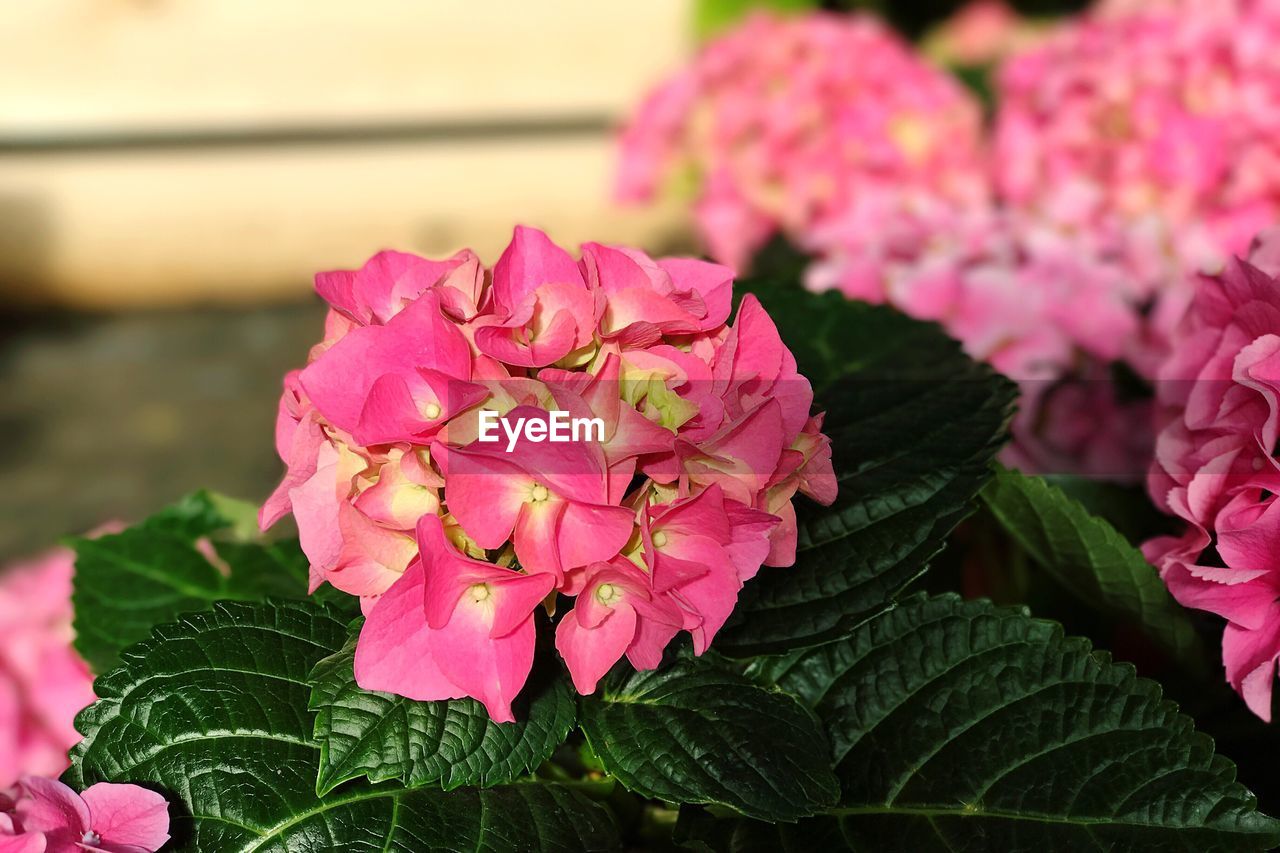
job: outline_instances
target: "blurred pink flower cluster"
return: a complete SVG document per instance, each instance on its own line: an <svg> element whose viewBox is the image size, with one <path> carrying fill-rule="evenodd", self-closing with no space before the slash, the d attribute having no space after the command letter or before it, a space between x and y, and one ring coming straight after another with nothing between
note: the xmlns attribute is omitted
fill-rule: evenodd
<svg viewBox="0 0 1280 853"><path fill-rule="evenodd" d="M994 162L998 190L1008 203L1069 228L1089 230L1118 217L1127 222L1161 221L1169 229L1169 249L1190 269L1221 266L1231 255L1245 251L1254 235L1280 217L1280 86L1280 5L1268 0L1174 0L1113 3L1080 18L1006 64L998 75Z"/></svg>
<svg viewBox="0 0 1280 853"><path fill-rule="evenodd" d="M1143 405L1126 403L1112 380L1114 363L1138 379L1152 380L1202 267L1216 268L1280 213L1280 59L1271 47L1280 33L1280 4L1248 0L1178 0L1137 4L1117 0L1032 36L998 69L990 143L977 101L869 16L755 17L706 47L691 65L650 95L622 135L622 197L641 198L657 189L662 170L677 161L693 162L701 185L695 215L713 257L739 267L768 235L779 231L816 259L807 283L939 321L970 351L1022 383L1024 394L1010 460L1033 470L1082 472L1122 480L1140 478L1151 436ZM1000 2L979 0L952 21L944 35L979 53L1000 44L1002 52L1027 25Z"/></svg>
<svg viewBox="0 0 1280 853"><path fill-rule="evenodd" d="M1233 260L1221 275L1202 282L1170 357L1160 370L1158 390L1162 424L1148 488L1158 506L1187 523L1182 535L1155 538L1144 545L1144 553L1157 567L1174 597L1184 605L1214 612L1229 621L1222 642L1227 679L1259 717L1270 720L1272 688L1280 644L1280 464L1275 457L1280 426L1280 278L1280 231L1272 231L1262 237L1248 261Z"/></svg>
<svg viewBox="0 0 1280 853"><path fill-rule="evenodd" d="M1138 479L1150 456L1149 406L1141 401L1125 402L1116 398L1107 365L1124 360L1148 375L1160 361L1180 306L1165 298L1152 316L1141 317L1134 307L1152 301L1171 273L1157 245L1137 242L1136 235L1097 230L1072 232L986 204L960 208L927 195L899 193L867 194L848 207L843 217L809 233L806 246L820 258L807 270L806 285L817 290L835 288L854 299L894 305L912 316L939 322L969 353L1019 382L1023 397L1006 461L1031 470L1052 471L1072 470L1097 476Z"/></svg>
<svg viewBox="0 0 1280 853"><path fill-rule="evenodd" d="M869 190L920 188L964 204L980 199L986 191L980 107L956 80L918 58L912 47L872 16L817 13L794 17L777 17L761 13L704 47L689 66L658 87L643 103L623 134L618 193L624 200L642 201L665 189L672 175L691 174L696 184L695 221L712 256L741 270L767 238L779 231L794 236L824 222Z"/></svg>
<svg viewBox="0 0 1280 853"><path fill-rule="evenodd" d="M76 713L94 701L91 673L73 648L71 593L74 556L69 549L59 548L31 561L13 565L0 574L0 722L0 788L8 787L25 774L57 775L68 767L67 751L81 739L72 724Z"/></svg>
<svg viewBox="0 0 1280 853"><path fill-rule="evenodd" d="M289 472L260 515L264 527L293 512L314 580L361 597L367 619L356 650L355 673L360 686L426 700L474 696L498 722L512 720L511 701L526 681L535 653L535 610L558 592L577 599L558 624L556 643L580 692L591 693L600 677L624 654L636 668L653 668L676 633L688 630L700 655L730 615L742 584L763 565L784 566L794 562L797 530L791 497L798 491L830 503L837 489L820 416L809 416L813 393L759 302L748 295L729 326L733 273L717 264L678 258L655 260L636 250L587 243L577 261L540 231L521 228L491 271L469 250L439 262L390 251L377 255L358 271L320 274L315 285L331 307L324 340L314 348L308 366L286 377L276 441ZM600 422L600 432L554 443L555 413ZM486 441L486 423L503 420L501 441ZM525 439L506 440L513 423Z"/></svg>
<svg viewBox="0 0 1280 853"><path fill-rule="evenodd" d="M79 794L60 782L49 778L24 776L13 791L0 791L0 853L155 853L169 841L168 801L158 793L130 784L97 783Z"/></svg>

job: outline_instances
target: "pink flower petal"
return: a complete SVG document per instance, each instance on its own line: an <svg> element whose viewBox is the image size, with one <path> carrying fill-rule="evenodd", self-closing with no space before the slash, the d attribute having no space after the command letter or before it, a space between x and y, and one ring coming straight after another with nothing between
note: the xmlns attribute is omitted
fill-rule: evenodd
<svg viewBox="0 0 1280 853"><path fill-rule="evenodd" d="M557 627L556 645L570 672L575 688L580 695L594 694L598 682L624 654L635 638L637 618L635 611L625 604L614 608L600 623L591 628L584 628L572 612L565 615Z"/></svg>
<svg viewBox="0 0 1280 853"><path fill-rule="evenodd" d="M392 693L421 701L460 698L468 694L444 674L435 661L435 648L423 605L425 580L421 563L414 561L402 578L380 597L361 630L355 653L354 670L357 683L364 690Z"/></svg>
<svg viewBox="0 0 1280 853"><path fill-rule="evenodd" d="M91 817L89 808L81 798L71 789L57 780L28 776L20 780L19 784L22 795L15 808L15 813L25 832L39 832L45 835L49 853L70 853L77 850L76 844L81 840L85 832L91 829Z"/></svg>
<svg viewBox="0 0 1280 853"><path fill-rule="evenodd" d="M106 844L136 846L155 852L169 840L169 822L168 803L162 795L139 786L124 784L98 783L85 790L81 796L90 811L90 827Z"/></svg>

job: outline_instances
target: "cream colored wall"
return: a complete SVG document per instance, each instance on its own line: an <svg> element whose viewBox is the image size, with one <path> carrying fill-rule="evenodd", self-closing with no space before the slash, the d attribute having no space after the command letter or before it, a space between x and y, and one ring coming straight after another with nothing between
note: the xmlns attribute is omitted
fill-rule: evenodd
<svg viewBox="0 0 1280 853"><path fill-rule="evenodd" d="M667 243L682 232L680 210L618 210L608 198L614 156L607 125L617 120L652 82L677 65L689 47L689 0L630 3L577 0L308 0L43 0L5 5L0 30L0 289L25 300L105 306L270 298L303 292L316 269L354 265L385 245L439 254L467 244L494 258L516 221L542 225L564 242L598 239L653 245ZM394 140L377 136L388 127L404 129ZM340 141L311 139L342 131Z"/></svg>

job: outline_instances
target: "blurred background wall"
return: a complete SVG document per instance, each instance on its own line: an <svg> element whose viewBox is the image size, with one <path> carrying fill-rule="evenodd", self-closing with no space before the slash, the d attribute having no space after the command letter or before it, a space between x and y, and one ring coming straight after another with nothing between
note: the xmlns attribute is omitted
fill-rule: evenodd
<svg viewBox="0 0 1280 853"><path fill-rule="evenodd" d="M608 205L611 126L658 75L676 65L687 49L689 9L685 0L619 4L561 0L364 0L44 0L6 4L0 44L0 216L6 222L0 273L10 301L116 307L296 296L316 269L353 264L386 244L436 254L471 244L484 255L500 247L514 215L539 222L563 239L655 239L671 221L666 214L622 212Z"/></svg>

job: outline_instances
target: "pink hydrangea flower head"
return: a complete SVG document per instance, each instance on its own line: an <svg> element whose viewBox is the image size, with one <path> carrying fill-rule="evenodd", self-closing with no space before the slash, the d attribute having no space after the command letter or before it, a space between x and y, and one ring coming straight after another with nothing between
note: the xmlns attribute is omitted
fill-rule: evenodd
<svg viewBox="0 0 1280 853"><path fill-rule="evenodd" d="M1078 18L1036 46L1012 58L1001 70L997 87L996 168L1000 191L1011 203L1079 228L1114 215L1129 221L1162 220L1170 229L1169 249L1190 269L1219 267L1232 254L1245 252L1253 234L1280 216L1280 150L1275 141L1280 130L1280 64L1275 62L1274 45L1280 35L1280 6L1255 0L1178 0L1132 3L1124 0Z"/></svg>
<svg viewBox="0 0 1280 853"><path fill-rule="evenodd" d="M0 818L0 851L12 853L155 853L169 841L168 802L160 794L135 785L98 783L79 794L55 779L27 776L20 780L16 796Z"/></svg>
<svg viewBox="0 0 1280 853"><path fill-rule="evenodd" d="M1202 280L1158 382L1161 428L1147 485L1157 505L1186 524L1181 535L1159 537L1144 544L1144 554L1156 565L1174 597L1187 606L1213 611L1229 621L1222 645L1227 678L1255 714L1270 720L1272 688L1280 645L1280 531L1280 465L1274 457L1280 426L1280 279L1244 260L1232 260L1221 274Z"/></svg>
<svg viewBox="0 0 1280 853"><path fill-rule="evenodd" d="M921 60L908 45L872 16L816 13L782 18L759 12L705 46L690 65L650 93L622 134L618 194L625 201L646 201L662 191L673 172L692 173L697 186L693 215L712 256L739 270L773 232L802 233L872 187L927 187L950 198L973 200L985 194L979 107L958 82Z"/></svg>
<svg viewBox="0 0 1280 853"><path fill-rule="evenodd" d="M580 691L591 692L606 670L624 656L636 667L655 667L675 634L687 630L701 654L732 612L742 585L764 565L785 566L795 561L795 494L829 504L837 496L830 446L812 407L813 392L759 301L748 295L730 325L733 273L719 264L680 258L656 259L629 248L587 243L577 259L539 230L521 227L491 271L466 252L439 262L383 252L356 272L321 274L316 286L334 309L307 366L286 376L276 427L276 447L289 470L259 514L264 528L292 512L316 587L324 582L360 598L367 618L356 649L355 674L360 686L428 701L473 696L497 722L516 719L512 704L532 668L542 603L558 619L557 644ZM556 595L574 599L573 608L556 607Z"/></svg>
<svg viewBox="0 0 1280 853"><path fill-rule="evenodd" d="M940 323L974 358L985 361L1021 385L1022 398L1006 460L1028 470L1083 473L1115 479L1139 479L1149 457L1151 433L1147 405L1119 400L1108 366L1117 361L1128 363L1139 376L1150 377L1167 350L1173 312L1181 307L1188 284L1173 264L1164 259L1148 232L1133 228L1071 230L993 205L957 206L924 193L888 192L864 196L829 224L808 234L805 245L819 258L806 273L808 286L820 290L835 288L852 298L892 305L915 317Z"/></svg>
<svg viewBox="0 0 1280 853"><path fill-rule="evenodd" d="M61 547L31 561L9 567L0 576L0 635L5 639L0 648L0 789L10 786L25 774L56 775L68 767L67 751L81 738L72 725L76 713L94 701L91 673L73 648L71 593L74 553Z"/></svg>

